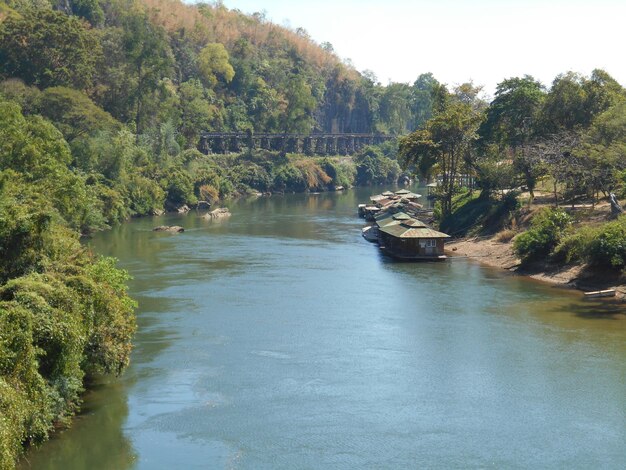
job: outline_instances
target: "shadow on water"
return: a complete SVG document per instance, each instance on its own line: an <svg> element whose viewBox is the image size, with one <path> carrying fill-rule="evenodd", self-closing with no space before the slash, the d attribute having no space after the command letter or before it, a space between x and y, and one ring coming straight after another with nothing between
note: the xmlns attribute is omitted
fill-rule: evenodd
<svg viewBox="0 0 626 470"><path fill-rule="evenodd" d="M114 378L103 378L86 394L82 412L74 420L71 428L57 433L40 449L32 449L22 461L19 470L35 469L40 470L53 470L103 468L124 470L132 468L137 456L130 442L123 432L123 425L128 415L127 397L123 385Z"/></svg>
<svg viewBox="0 0 626 470"><path fill-rule="evenodd" d="M595 320L622 320L626 315L626 306L623 302L617 301L597 301L593 302L588 300L577 303L573 303L565 307L569 311L580 318Z"/></svg>

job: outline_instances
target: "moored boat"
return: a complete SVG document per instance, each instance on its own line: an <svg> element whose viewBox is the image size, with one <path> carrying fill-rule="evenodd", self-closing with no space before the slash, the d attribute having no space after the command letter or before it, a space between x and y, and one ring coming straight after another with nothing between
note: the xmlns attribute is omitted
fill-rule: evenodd
<svg viewBox="0 0 626 470"><path fill-rule="evenodd" d="M616 295L616 291L613 289L606 289L608 290L593 291L589 292L585 292L584 295L585 298L596 298L609 297L613 297Z"/></svg>

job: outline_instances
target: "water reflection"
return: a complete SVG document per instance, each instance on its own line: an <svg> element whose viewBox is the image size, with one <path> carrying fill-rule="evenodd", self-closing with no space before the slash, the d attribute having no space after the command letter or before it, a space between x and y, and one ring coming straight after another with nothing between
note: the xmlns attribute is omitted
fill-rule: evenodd
<svg viewBox="0 0 626 470"><path fill-rule="evenodd" d="M133 468L138 457L123 430L123 425L128 415L126 391L123 384L114 379L101 381L86 395L81 415L75 418L71 428L57 434L39 450L31 451L19 467L22 470L32 469L45 470L59 470L68 468L83 469L99 468L123 470Z"/></svg>

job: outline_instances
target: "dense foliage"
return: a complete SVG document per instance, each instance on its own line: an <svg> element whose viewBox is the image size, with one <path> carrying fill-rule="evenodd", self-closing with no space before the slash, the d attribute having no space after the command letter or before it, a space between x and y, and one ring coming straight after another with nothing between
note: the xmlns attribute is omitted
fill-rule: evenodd
<svg viewBox="0 0 626 470"><path fill-rule="evenodd" d="M11 468L23 445L42 442L55 425L65 423L77 409L85 379L97 373L118 373L128 364L131 338L134 331L134 303L126 294L127 274L116 268L114 260L95 256L80 245L76 230L89 222L90 214L98 214L84 180L67 169L69 150L60 133L41 118L24 119L17 106L3 103L0 113L3 145L0 149L0 468ZM67 194L58 184L67 184Z"/></svg>
<svg viewBox="0 0 626 470"><path fill-rule="evenodd" d="M530 229L516 237L514 241L514 250L523 262L545 259L559 243L562 239L565 231L570 225L572 221L571 217L561 209L544 209L533 218Z"/></svg>

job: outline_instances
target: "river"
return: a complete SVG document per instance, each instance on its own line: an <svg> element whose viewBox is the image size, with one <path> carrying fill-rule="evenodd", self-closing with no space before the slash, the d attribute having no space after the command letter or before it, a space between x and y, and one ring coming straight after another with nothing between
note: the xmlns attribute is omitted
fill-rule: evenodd
<svg viewBox="0 0 626 470"><path fill-rule="evenodd" d="M185 468L250 469L567 468L622 468L626 460L626 317L620 308L609 303L581 301L581 293L563 290L481 266L462 258L439 263L395 263L381 256L376 247L362 240L355 206L371 194L372 188L317 195L291 195L232 202L232 219L210 223L193 214L137 219L95 236L90 245L98 252L115 257L134 276L130 292L139 302L137 335L130 368L119 378L104 378L86 395L84 411L70 428L27 456L21 468L50 469L162 469ZM154 233L152 227L163 224L183 224L184 234Z"/></svg>

